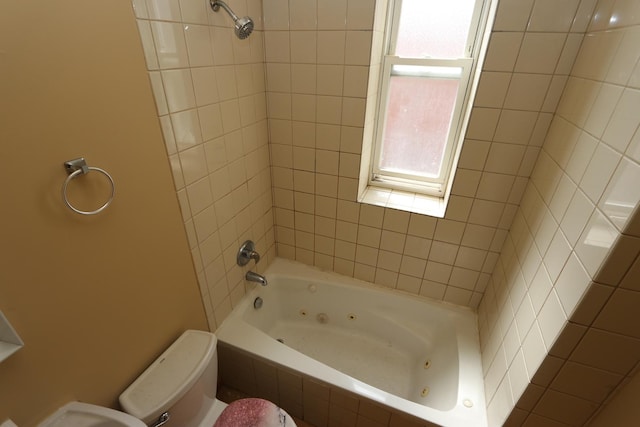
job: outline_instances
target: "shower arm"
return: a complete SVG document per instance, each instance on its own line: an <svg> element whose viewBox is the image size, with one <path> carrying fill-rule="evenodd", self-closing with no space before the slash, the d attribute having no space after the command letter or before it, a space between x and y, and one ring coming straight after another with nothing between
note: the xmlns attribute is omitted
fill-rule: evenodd
<svg viewBox="0 0 640 427"><path fill-rule="evenodd" d="M239 20L239 18L230 8L226 3L220 0L210 0L210 4L213 10L213 11L217 12L220 8L221 7L231 16L234 21L234 22Z"/></svg>

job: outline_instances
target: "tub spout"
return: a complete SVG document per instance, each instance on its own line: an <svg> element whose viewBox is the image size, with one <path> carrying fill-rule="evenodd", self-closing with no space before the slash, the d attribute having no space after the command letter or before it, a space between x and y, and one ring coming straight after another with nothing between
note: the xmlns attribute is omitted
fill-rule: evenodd
<svg viewBox="0 0 640 427"><path fill-rule="evenodd" d="M246 280L248 281L260 283L263 287L267 285L267 280L264 276L259 274L252 271L248 271L245 276Z"/></svg>

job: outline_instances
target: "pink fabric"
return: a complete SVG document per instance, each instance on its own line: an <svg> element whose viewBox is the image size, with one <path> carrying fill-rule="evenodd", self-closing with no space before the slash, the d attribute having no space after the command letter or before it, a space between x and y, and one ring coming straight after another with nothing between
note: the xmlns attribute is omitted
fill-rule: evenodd
<svg viewBox="0 0 640 427"><path fill-rule="evenodd" d="M215 423L213 427L283 427L291 424L287 422L288 414L284 411L274 404L266 400L255 398L248 398L235 401L227 406Z"/></svg>

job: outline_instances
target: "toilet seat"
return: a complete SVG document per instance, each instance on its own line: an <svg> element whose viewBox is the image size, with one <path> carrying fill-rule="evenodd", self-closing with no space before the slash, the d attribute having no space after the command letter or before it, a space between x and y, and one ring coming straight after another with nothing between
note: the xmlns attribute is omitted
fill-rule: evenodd
<svg viewBox="0 0 640 427"><path fill-rule="evenodd" d="M297 427L290 415L273 403L267 400L256 398L247 398L235 401L229 404L222 412L216 421L213 427Z"/></svg>

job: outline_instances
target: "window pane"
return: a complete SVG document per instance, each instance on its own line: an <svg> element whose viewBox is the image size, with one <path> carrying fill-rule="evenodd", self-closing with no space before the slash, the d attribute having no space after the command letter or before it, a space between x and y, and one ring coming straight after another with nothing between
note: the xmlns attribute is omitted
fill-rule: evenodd
<svg viewBox="0 0 640 427"><path fill-rule="evenodd" d="M469 28L476 0L402 0L401 12L395 51L394 55L409 58L422 58L426 57L439 58L455 58L468 57L465 52Z"/></svg>
<svg viewBox="0 0 640 427"><path fill-rule="evenodd" d="M380 155L380 169L392 172L413 174L426 177L439 177L441 168L444 150L448 135L459 84L459 80L400 76L390 76L388 102L385 127Z"/></svg>

